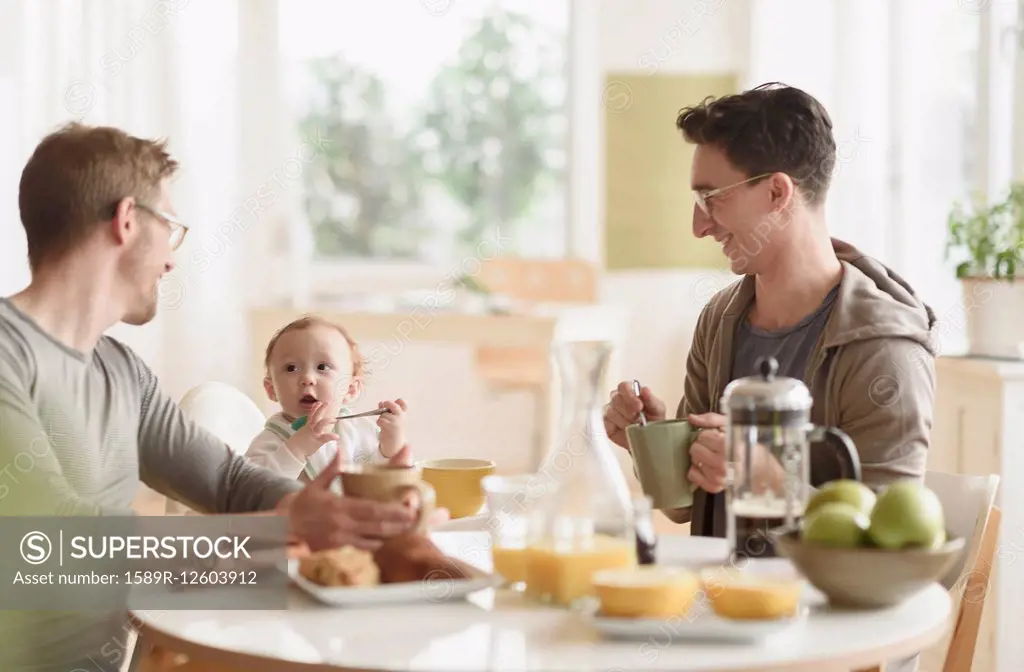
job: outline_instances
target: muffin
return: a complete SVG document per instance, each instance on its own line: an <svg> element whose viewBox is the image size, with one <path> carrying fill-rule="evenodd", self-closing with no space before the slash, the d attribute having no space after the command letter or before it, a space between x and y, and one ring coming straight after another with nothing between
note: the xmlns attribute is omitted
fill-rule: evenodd
<svg viewBox="0 0 1024 672"><path fill-rule="evenodd" d="M797 614L804 582L800 578L780 573L747 572L736 569L722 569L704 571L701 576L701 587L710 606L714 613L724 618L743 620L772 619L792 617Z"/></svg>
<svg viewBox="0 0 1024 672"><path fill-rule="evenodd" d="M600 614L607 617L664 619L682 615L689 611L697 596L700 585L695 574L683 568L654 565L643 565L634 567L603 570L595 573L591 579L600 602Z"/></svg>
<svg viewBox="0 0 1024 672"><path fill-rule="evenodd" d="M326 587L374 586L380 584L380 571L371 553L348 545L340 548L320 551L302 558L299 563L299 572L305 578L313 582Z"/></svg>

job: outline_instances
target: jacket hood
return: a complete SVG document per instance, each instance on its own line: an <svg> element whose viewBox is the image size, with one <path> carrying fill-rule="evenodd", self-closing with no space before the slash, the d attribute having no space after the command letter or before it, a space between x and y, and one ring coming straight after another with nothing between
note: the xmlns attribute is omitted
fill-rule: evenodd
<svg viewBox="0 0 1024 672"><path fill-rule="evenodd" d="M827 328L825 347L833 347L868 339L901 337L918 341L934 356L938 355L932 332L937 320L932 309L921 300L906 281L885 265L846 242L832 238L833 247L845 270L834 309L836 313Z"/></svg>

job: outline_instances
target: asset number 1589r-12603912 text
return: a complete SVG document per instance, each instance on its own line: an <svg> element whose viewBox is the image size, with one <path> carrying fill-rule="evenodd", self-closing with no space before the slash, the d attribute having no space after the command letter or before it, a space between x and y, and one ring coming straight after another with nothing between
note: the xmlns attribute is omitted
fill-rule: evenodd
<svg viewBox="0 0 1024 672"><path fill-rule="evenodd" d="M256 585L256 572L252 570L244 571L208 570L203 571L191 570L176 572L168 571L133 571L125 572L125 580L127 584L136 585L170 584L175 585Z"/></svg>

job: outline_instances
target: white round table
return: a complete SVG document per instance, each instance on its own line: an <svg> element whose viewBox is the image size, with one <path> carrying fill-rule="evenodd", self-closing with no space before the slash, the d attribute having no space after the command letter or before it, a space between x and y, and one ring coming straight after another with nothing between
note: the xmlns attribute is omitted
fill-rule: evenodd
<svg viewBox="0 0 1024 672"><path fill-rule="evenodd" d="M181 611L137 612L145 641L206 661L223 663L244 669L283 672L342 670L552 670L590 670L609 672L620 670L850 670L867 668L919 653L938 640L949 626L952 599L938 583L899 606L888 610L832 611L824 607L811 610L803 626L756 644L675 641L671 630L645 641L608 641L590 627L582 615L567 610L532 605L517 594L488 588L458 602L343 608L324 606L293 587L287 611ZM723 539L664 536L659 541L659 562L668 564L720 562L726 551ZM434 538L444 551L490 570L487 533L469 531L436 532ZM779 559L759 562L787 563Z"/></svg>

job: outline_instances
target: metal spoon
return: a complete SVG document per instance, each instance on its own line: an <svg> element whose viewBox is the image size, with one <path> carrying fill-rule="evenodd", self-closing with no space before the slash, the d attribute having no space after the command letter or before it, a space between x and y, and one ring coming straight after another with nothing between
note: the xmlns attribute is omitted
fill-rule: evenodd
<svg viewBox="0 0 1024 672"><path fill-rule="evenodd" d="M641 387L639 381L635 379L632 382L634 394L636 395L639 400L641 392ZM645 415L641 409L639 414L639 418L641 426L645 426L647 424L647 420Z"/></svg>
<svg viewBox="0 0 1024 672"><path fill-rule="evenodd" d="M369 411L336 417L335 420L341 420L353 418L381 415L392 412L388 409L384 408L380 408Z"/></svg>
<svg viewBox="0 0 1024 672"><path fill-rule="evenodd" d="M381 408L359 413L334 417L336 421L355 418L371 416L378 416L386 413L390 413L391 411L385 408ZM297 431L303 427L308 421L308 416L301 416L292 423L292 429Z"/></svg>

